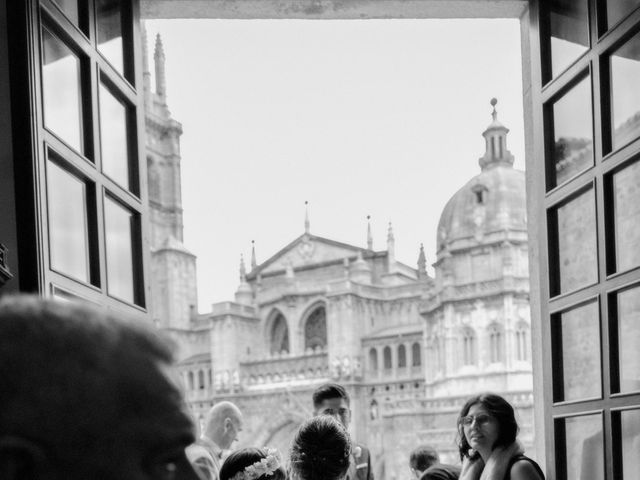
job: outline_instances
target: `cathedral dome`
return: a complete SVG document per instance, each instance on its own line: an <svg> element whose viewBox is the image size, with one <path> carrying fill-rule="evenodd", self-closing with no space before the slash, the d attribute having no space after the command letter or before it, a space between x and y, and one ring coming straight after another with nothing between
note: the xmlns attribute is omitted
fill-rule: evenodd
<svg viewBox="0 0 640 480"><path fill-rule="evenodd" d="M509 130L497 121L497 114L494 107L492 115L494 120L483 133L487 147L485 155L478 160L482 171L454 194L444 208L439 221L437 235L437 251L464 240L480 240L493 234L508 230L526 232L526 197L524 172L513 168L513 155L506 149L506 136ZM491 103L495 107L495 98Z"/></svg>

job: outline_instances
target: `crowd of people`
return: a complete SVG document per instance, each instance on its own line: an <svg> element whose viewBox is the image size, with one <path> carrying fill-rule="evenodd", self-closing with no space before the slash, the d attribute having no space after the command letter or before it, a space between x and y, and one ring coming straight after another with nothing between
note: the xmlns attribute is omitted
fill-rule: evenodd
<svg viewBox="0 0 640 480"><path fill-rule="evenodd" d="M286 464L277 449L249 447L231 451L243 428L243 415L239 408L230 402L217 402L207 414L201 436L197 440L174 372L172 347L159 332L121 318L116 313L86 305L61 303L36 297L18 296L0 301L0 478L10 480L48 479L91 480L135 480L139 479L208 480L374 480L370 450L350 437L351 402L347 391L339 384L323 384L312 394L314 416L303 422L293 437ZM457 423L460 466L441 464L436 450L422 445L410 453L409 469L417 480L545 480L538 463L526 456L517 438L518 428L513 407L499 395L487 393L471 397L462 408Z"/></svg>

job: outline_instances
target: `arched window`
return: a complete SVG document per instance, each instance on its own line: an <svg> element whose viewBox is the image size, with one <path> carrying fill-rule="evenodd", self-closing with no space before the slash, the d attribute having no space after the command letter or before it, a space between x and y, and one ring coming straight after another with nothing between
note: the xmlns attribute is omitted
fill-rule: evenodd
<svg viewBox="0 0 640 480"><path fill-rule="evenodd" d="M406 367L406 350L405 346L402 344L398 346L397 354L398 356L398 368L402 368Z"/></svg>
<svg viewBox="0 0 640 480"><path fill-rule="evenodd" d="M474 331L471 329L466 329L463 333L463 365L474 365L476 356L476 340Z"/></svg>
<svg viewBox="0 0 640 480"><path fill-rule="evenodd" d="M516 357L518 361L528 361L528 327L524 324L519 324L515 333L516 337Z"/></svg>
<svg viewBox="0 0 640 480"><path fill-rule="evenodd" d="M305 349L326 348L327 342L326 312L324 307L318 307L308 317L305 324Z"/></svg>
<svg viewBox="0 0 640 480"><path fill-rule="evenodd" d="M489 328L489 339L490 359L490 363L497 363L503 361L502 335L500 327L496 325L491 325Z"/></svg>
<svg viewBox="0 0 640 480"><path fill-rule="evenodd" d="M192 371L189 371L188 374L188 388L189 390L193 390L194 388L194 375Z"/></svg>
<svg viewBox="0 0 640 480"><path fill-rule="evenodd" d="M199 370L198 373L198 388L200 389L204 389L205 387L205 379L204 372L201 370Z"/></svg>
<svg viewBox="0 0 640 480"><path fill-rule="evenodd" d="M370 370L374 370L372 371L378 370L378 354L376 349L375 348L371 348L369 352L369 366Z"/></svg>
<svg viewBox="0 0 640 480"><path fill-rule="evenodd" d="M417 343L413 343L412 348L412 365L415 366L420 366L421 364L421 349L420 344L416 342Z"/></svg>
<svg viewBox="0 0 640 480"><path fill-rule="evenodd" d="M391 349L389 346L385 346L383 350L383 363L384 369L391 369L392 367Z"/></svg>
<svg viewBox="0 0 640 480"><path fill-rule="evenodd" d="M284 352L289 352L289 343L288 328L286 320L282 314L278 313L273 322L271 329L270 352L273 354Z"/></svg>

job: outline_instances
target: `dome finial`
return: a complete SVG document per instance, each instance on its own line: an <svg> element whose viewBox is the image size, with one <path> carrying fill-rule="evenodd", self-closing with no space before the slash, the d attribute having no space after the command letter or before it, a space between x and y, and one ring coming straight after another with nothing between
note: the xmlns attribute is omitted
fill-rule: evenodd
<svg viewBox="0 0 640 480"><path fill-rule="evenodd" d="M423 243L420 244L419 254L417 262L418 268L418 277L421 279L426 278L426 255L425 255Z"/></svg>
<svg viewBox="0 0 640 480"><path fill-rule="evenodd" d="M493 108L492 114L492 118L495 122L497 118L496 104L498 103L497 97L496 99L495 97L491 99L490 103Z"/></svg>
<svg viewBox="0 0 640 480"><path fill-rule="evenodd" d="M373 250L373 239L371 229L371 225L370 220L371 216L367 214L367 249L369 250Z"/></svg>
<svg viewBox="0 0 640 480"><path fill-rule="evenodd" d="M309 234L310 233L310 229L309 210L308 201L305 201L305 234Z"/></svg>

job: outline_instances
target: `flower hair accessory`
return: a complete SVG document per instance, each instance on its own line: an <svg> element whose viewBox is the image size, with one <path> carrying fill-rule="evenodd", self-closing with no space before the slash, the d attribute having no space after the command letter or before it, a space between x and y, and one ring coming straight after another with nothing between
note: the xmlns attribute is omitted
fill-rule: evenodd
<svg viewBox="0 0 640 480"><path fill-rule="evenodd" d="M241 471L236 473L230 480L255 480L263 476L272 476L275 471L281 466L281 461L279 452L275 449L265 447L266 453L266 457L246 467Z"/></svg>

